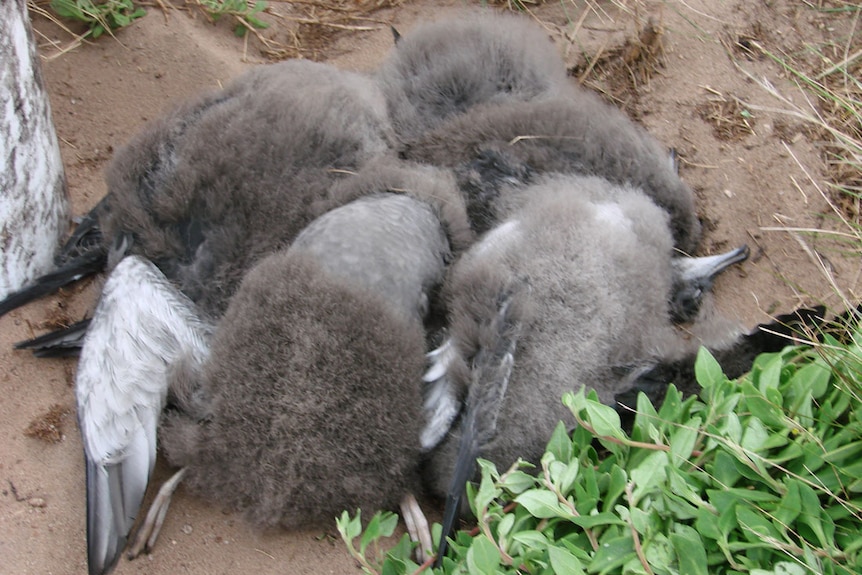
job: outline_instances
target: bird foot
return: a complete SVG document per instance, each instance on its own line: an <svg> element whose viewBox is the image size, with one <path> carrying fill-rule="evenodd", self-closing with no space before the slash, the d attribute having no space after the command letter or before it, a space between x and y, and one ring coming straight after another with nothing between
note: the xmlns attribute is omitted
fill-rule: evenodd
<svg viewBox="0 0 862 575"><path fill-rule="evenodd" d="M419 544L415 549L416 559L419 564L423 564L429 561L433 556L432 538L429 525L416 499L412 494L408 493L402 500L400 504L402 515L408 530L411 540Z"/></svg>
<svg viewBox="0 0 862 575"><path fill-rule="evenodd" d="M183 467L161 486L144 520L137 529L133 538L127 555L130 560L137 558L142 552L149 554L154 547L162 526L173 495L186 473L187 469Z"/></svg>

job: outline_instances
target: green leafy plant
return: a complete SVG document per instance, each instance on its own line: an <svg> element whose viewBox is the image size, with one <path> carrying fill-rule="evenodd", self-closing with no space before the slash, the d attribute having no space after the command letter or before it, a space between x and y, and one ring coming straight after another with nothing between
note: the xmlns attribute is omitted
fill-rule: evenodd
<svg viewBox="0 0 862 575"><path fill-rule="evenodd" d="M481 479L478 488L468 486L468 496L478 524L474 532L457 532L439 570L412 562L407 536L383 556L366 552L383 534L379 526L393 516L377 514L363 534L359 518L344 514L338 523L343 539L366 573L526 573L545 574L764 575L849 574L862 572L862 334L857 327L849 344L827 337L818 347L789 347L779 353L759 356L750 375L730 382L705 349L697 358L696 375L703 388L702 397L683 398L672 385L659 411L641 394L632 433L624 433L617 413L590 393L566 394L563 399L579 423L570 436L561 422L552 436L539 469L530 474L522 462L501 474L490 462L480 461ZM352 543L358 536L362 539L358 550Z"/></svg>
<svg viewBox="0 0 862 575"><path fill-rule="evenodd" d="M264 0L255 0L252 4L247 0L196 0L205 13L215 20L225 15L233 16L238 23L234 30L236 36L242 36L250 29L254 28L263 29L270 25L262 20L257 16L268 7Z"/></svg>
<svg viewBox="0 0 862 575"><path fill-rule="evenodd" d="M107 0L103 1L91 0L51 0L51 8L61 17L79 21L88 25L89 29L85 35L96 39L104 33L127 26L136 19L146 15L146 11L141 6L136 6L132 0Z"/></svg>

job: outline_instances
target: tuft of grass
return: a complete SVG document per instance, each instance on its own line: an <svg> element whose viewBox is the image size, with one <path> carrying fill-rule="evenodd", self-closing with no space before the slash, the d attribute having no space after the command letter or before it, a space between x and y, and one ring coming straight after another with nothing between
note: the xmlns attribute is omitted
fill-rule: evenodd
<svg viewBox="0 0 862 575"><path fill-rule="evenodd" d="M754 116L741 104L739 99L732 97L727 97L713 90L713 95L697 107L697 111L702 119L712 125L714 134L717 139L727 141L743 139L750 134L754 134L753 126L755 122Z"/></svg>
<svg viewBox="0 0 862 575"><path fill-rule="evenodd" d="M809 184L817 190L830 207L835 230L810 230L790 228L762 228L769 231L785 231L805 248L843 303L845 309L855 307L859 296L836 284L827 261L805 244L804 236L827 237L833 240L837 251L844 257L862 258L862 81L862 48L862 36L855 39L853 34L842 51L845 56L836 63L822 54L817 60L824 63L821 69L812 69L802 60L801 53L795 56L768 47L757 41L746 41L746 47L775 62L787 77L794 81L801 96L796 103L767 79L751 73L727 50L739 70L776 100L777 106L763 106L742 102L746 109L788 117L803 122L810 137L819 139L825 168L826 185L821 184L818 169L803 165L785 143L785 149L806 175ZM862 11L856 10L856 20Z"/></svg>

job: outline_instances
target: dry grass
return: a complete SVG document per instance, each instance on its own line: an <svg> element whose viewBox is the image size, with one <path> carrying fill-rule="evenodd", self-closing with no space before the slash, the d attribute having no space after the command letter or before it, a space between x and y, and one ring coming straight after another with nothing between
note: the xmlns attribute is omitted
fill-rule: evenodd
<svg viewBox="0 0 862 575"><path fill-rule="evenodd" d="M242 11L226 10L219 13L212 10L213 3L202 0L151 0L135 2L149 10L160 10L165 20L175 13L183 13L191 17L202 17L212 21L228 21L227 26L241 28L247 38L246 50L256 49L266 58L274 61L298 57L319 60L335 39L344 33L374 29L386 23L374 17L376 11L400 5L404 0L266 0L267 7L257 16L268 28L257 27L244 16ZM36 25L34 30L43 52L48 59L58 57L88 41L86 31L80 24L60 19L50 8L51 0L27 0L30 14L39 16L58 28L67 38L60 42L53 40ZM248 0L249 11L254 4L254 0Z"/></svg>
<svg viewBox="0 0 862 575"><path fill-rule="evenodd" d="M753 128L755 121L754 116L741 104L740 100L732 96L726 96L714 90L710 97L696 108L700 117L712 126L715 137L720 140L727 141L740 140L755 132Z"/></svg>
<svg viewBox="0 0 862 575"><path fill-rule="evenodd" d="M823 26L824 34L817 38L796 38L796 44L786 45L771 41L766 34L742 36L732 45L726 45L729 55L738 69L774 99L775 106L758 106L741 102L748 110L772 114L802 125L801 132L818 144L824 162L823 166L807 166L798 161L790 148L783 142L787 152L797 163L809 181L830 206L835 231L768 228L772 231L783 230L804 247L847 309L855 308L860 297L835 282L829 263L816 251L808 247L807 236L833 239L835 251L845 257L862 258L862 139L862 30L859 25L862 8L853 5L852 10L842 9L833 13L835 18L853 17L849 30L843 38L830 38L832 26ZM787 77L795 84L795 96L778 89L768 78L756 75L747 69L747 59L769 60L777 65L780 75ZM822 2L817 5L808 2L808 10L836 10L836 6L850 9L846 3L831 3L831 8ZM792 141L800 131L789 135L786 141Z"/></svg>
<svg viewBox="0 0 862 575"><path fill-rule="evenodd" d="M642 22L638 16L634 16L638 30L637 34L627 38L623 44L614 47L602 46L593 54L585 57L584 62L572 68L569 72L577 78L579 83L600 93L608 100L624 110L633 117L638 117L640 112L638 106L641 90L648 86L651 79L661 69L664 50L662 39L664 32L661 24L650 18Z"/></svg>

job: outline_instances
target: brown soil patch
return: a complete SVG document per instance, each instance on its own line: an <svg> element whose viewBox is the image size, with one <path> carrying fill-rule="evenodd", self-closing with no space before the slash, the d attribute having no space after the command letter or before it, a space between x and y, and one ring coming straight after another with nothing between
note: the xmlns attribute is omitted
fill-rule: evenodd
<svg viewBox="0 0 862 575"><path fill-rule="evenodd" d="M63 439L65 432L65 423L71 411L68 407L58 404L53 404L47 411L31 421L25 430L24 435L50 443L57 443Z"/></svg>

